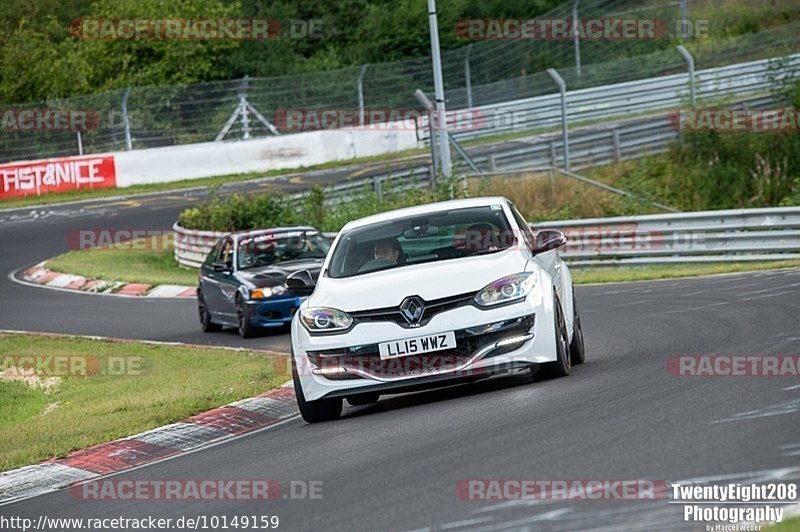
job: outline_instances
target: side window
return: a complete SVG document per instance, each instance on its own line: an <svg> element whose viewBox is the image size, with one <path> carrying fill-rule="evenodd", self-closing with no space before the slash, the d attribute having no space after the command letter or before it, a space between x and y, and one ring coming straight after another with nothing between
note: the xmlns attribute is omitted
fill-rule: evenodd
<svg viewBox="0 0 800 532"><path fill-rule="evenodd" d="M205 259L204 263L210 265L217 261L217 257L218 257L222 242L220 239L212 248Z"/></svg>
<svg viewBox="0 0 800 532"><path fill-rule="evenodd" d="M218 257L218 261L227 263L232 264L233 258L233 242L232 238L226 238L221 247Z"/></svg>
<svg viewBox="0 0 800 532"><path fill-rule="evenodd" d="M512 213L517 223L522 231L522 237L525 241L528 250L532 250L534 245L534 236L529 224L526 221L519 212L514 205L509 203Z"/></svg>

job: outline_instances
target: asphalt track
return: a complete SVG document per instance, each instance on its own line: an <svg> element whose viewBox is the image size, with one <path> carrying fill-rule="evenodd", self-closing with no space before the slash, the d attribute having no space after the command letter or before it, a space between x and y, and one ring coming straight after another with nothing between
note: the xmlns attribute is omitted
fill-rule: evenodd
<svg viewBox="0 0 800 532"><path fill-rule="evenodd" d="M666 361L672 355L797 355L800 351L800 269L705 278L578 287L589 360L566 378L536 384L521 375L411 395L387 397L374 406L346 409L343 420L311 426L295 419L226 444L123 473L118 479L275 479L287 487L290 481L322 481L322 500L184 502L166 501L133 502L81 501L62 491L0 507L0 517L147 517L278 515L283 530L542 529L565 530L704 529L702 524L683 523L681 506L657 501L462 501L455 493L458 481L470 479L636 479L730 481L800 480L800 380L796 377L676 377L667 372ZM286 346L286 335L264 337L245 343L232 333L205 335L199 332L192 301L144 301L57 292L17 285L4 276L0 282L0 328L278 348ZM115 205L106 200L75 206L53 207L40 214L0 212L0 266L4 274L67 250L66 234L73 229L167 229L195 193L157 195Z"/></svg>

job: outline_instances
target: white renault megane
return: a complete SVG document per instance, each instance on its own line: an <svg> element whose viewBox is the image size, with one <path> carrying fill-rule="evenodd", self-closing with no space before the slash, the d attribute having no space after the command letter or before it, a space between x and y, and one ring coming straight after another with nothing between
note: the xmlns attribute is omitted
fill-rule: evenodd
<svg viewBox="0 0 800 532"><path fill-rule="evenodd" d="M585 358L583 338L570 272L555 250L567 243L564 234L554 229L533 231L510 201L501 197L483 197L428 204L384 213L349 222L337 235L316 282L310 273L299 271L289 277L286 284L297 292L310 294L293 318L291 332L294 387L301 414L308 423L334 419L341 414L343 398L355 406L377 401L380 395L464 382L529 369L536 379L565 376Z"/></svg>

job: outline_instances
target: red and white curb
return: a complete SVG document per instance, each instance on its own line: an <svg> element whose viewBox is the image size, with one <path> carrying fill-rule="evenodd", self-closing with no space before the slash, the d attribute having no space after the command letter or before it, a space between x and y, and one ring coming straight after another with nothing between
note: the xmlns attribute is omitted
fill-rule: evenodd
<svg viewBox="0 0 800 532"><path fill-rule="evenodd" d="M112 295L153 298L196 298L196 288L191 286L175 285L164 284L155 286L141 283L130 283L91 279L76 275L53 272L46 267L46 262L42 262L24 271L21 276L26 282L53 289Z"/></svg>
<svg viewBox="0 0 800 532"><path fill-rule="evenodd" d="M0 505L40 495L68 487L74 483L110 475L211 446L271 426L294 416L298 413L292 382L257 396L239 401L195 415L186 421L165 426L123 439L105 443L70 453L67 457L54 459L40 464L25 467L0 474Z"/></svg>

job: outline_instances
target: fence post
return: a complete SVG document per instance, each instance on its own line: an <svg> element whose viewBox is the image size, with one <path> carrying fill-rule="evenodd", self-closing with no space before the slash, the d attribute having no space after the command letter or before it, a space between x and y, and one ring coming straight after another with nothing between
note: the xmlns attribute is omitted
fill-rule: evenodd
<svg viewBox="0 0 800 532"><path fill-rule="evenodd" d="M561 97L562 139L564 154L563 155L563 159L564 169L569 170L570 168L569 143L569 135L567 115L566 94L566 85L563 79L554 68L550 68L546 70L553 80L558 84Z"/></svg>
<svg viewBox="0 0 800 532"><path fill-rule="evenodd" d="M688 68L690 89L690 94L691 104L694 106L696 102L695 75L695 65L693 57L689 51L682 45L678 45L677 49L685 60Z"/></svg>
<svg viewBox="0 0 800 532"><path fill-rule="evenodd" d="M357 83L358 99L359 111L359 125L363 127L365 120L364 93L363 90L363 79L369 64L364 64L361 68L358 78Z"/></svg>
<svg viewBox="0 0 800 532"><path fill-rule="evenodd" d="M573 25L574 47L576 70L578 76L581 76L581 65L580 46L580 42L578 28L578 14L579 0L574 0L573 5Z"/></svg>
<svg viewBox="0 0 800 532"><path fill-rule="evenodd" d="M130 126L129 119L127 111L127 103L131 88L132 87L127 87L123 93L121 105L121 109L125 138L126 148L127 152L132 150L132 142L130 130Z"/></svg>
<svg viewBox="0 0 800 532"><path fill-rule="evenodd" d="M466 88L467 104L467 108L473 108L473 103L471 81L471 77L470 56L472 48L472 44L468 44L466 48L464 64Z"/></svg>
<svg viewBox="0 0 800 532"><path fill-rule="evenodd" d="M688 36L688 0L680 0L680 10L681 28L680 32L681 38L685 40Z"/></svg>
<svg viewBox="0 0 800 532"><path fill-rule="evenodd" d="M248 107L247 94L247 90L249 87L249 83L250 79L249 75L245 75L241 83L239 90L240 106L240 110L242 117L243 139L246 140L250 138L251 128L250 130Z"/></svg>

